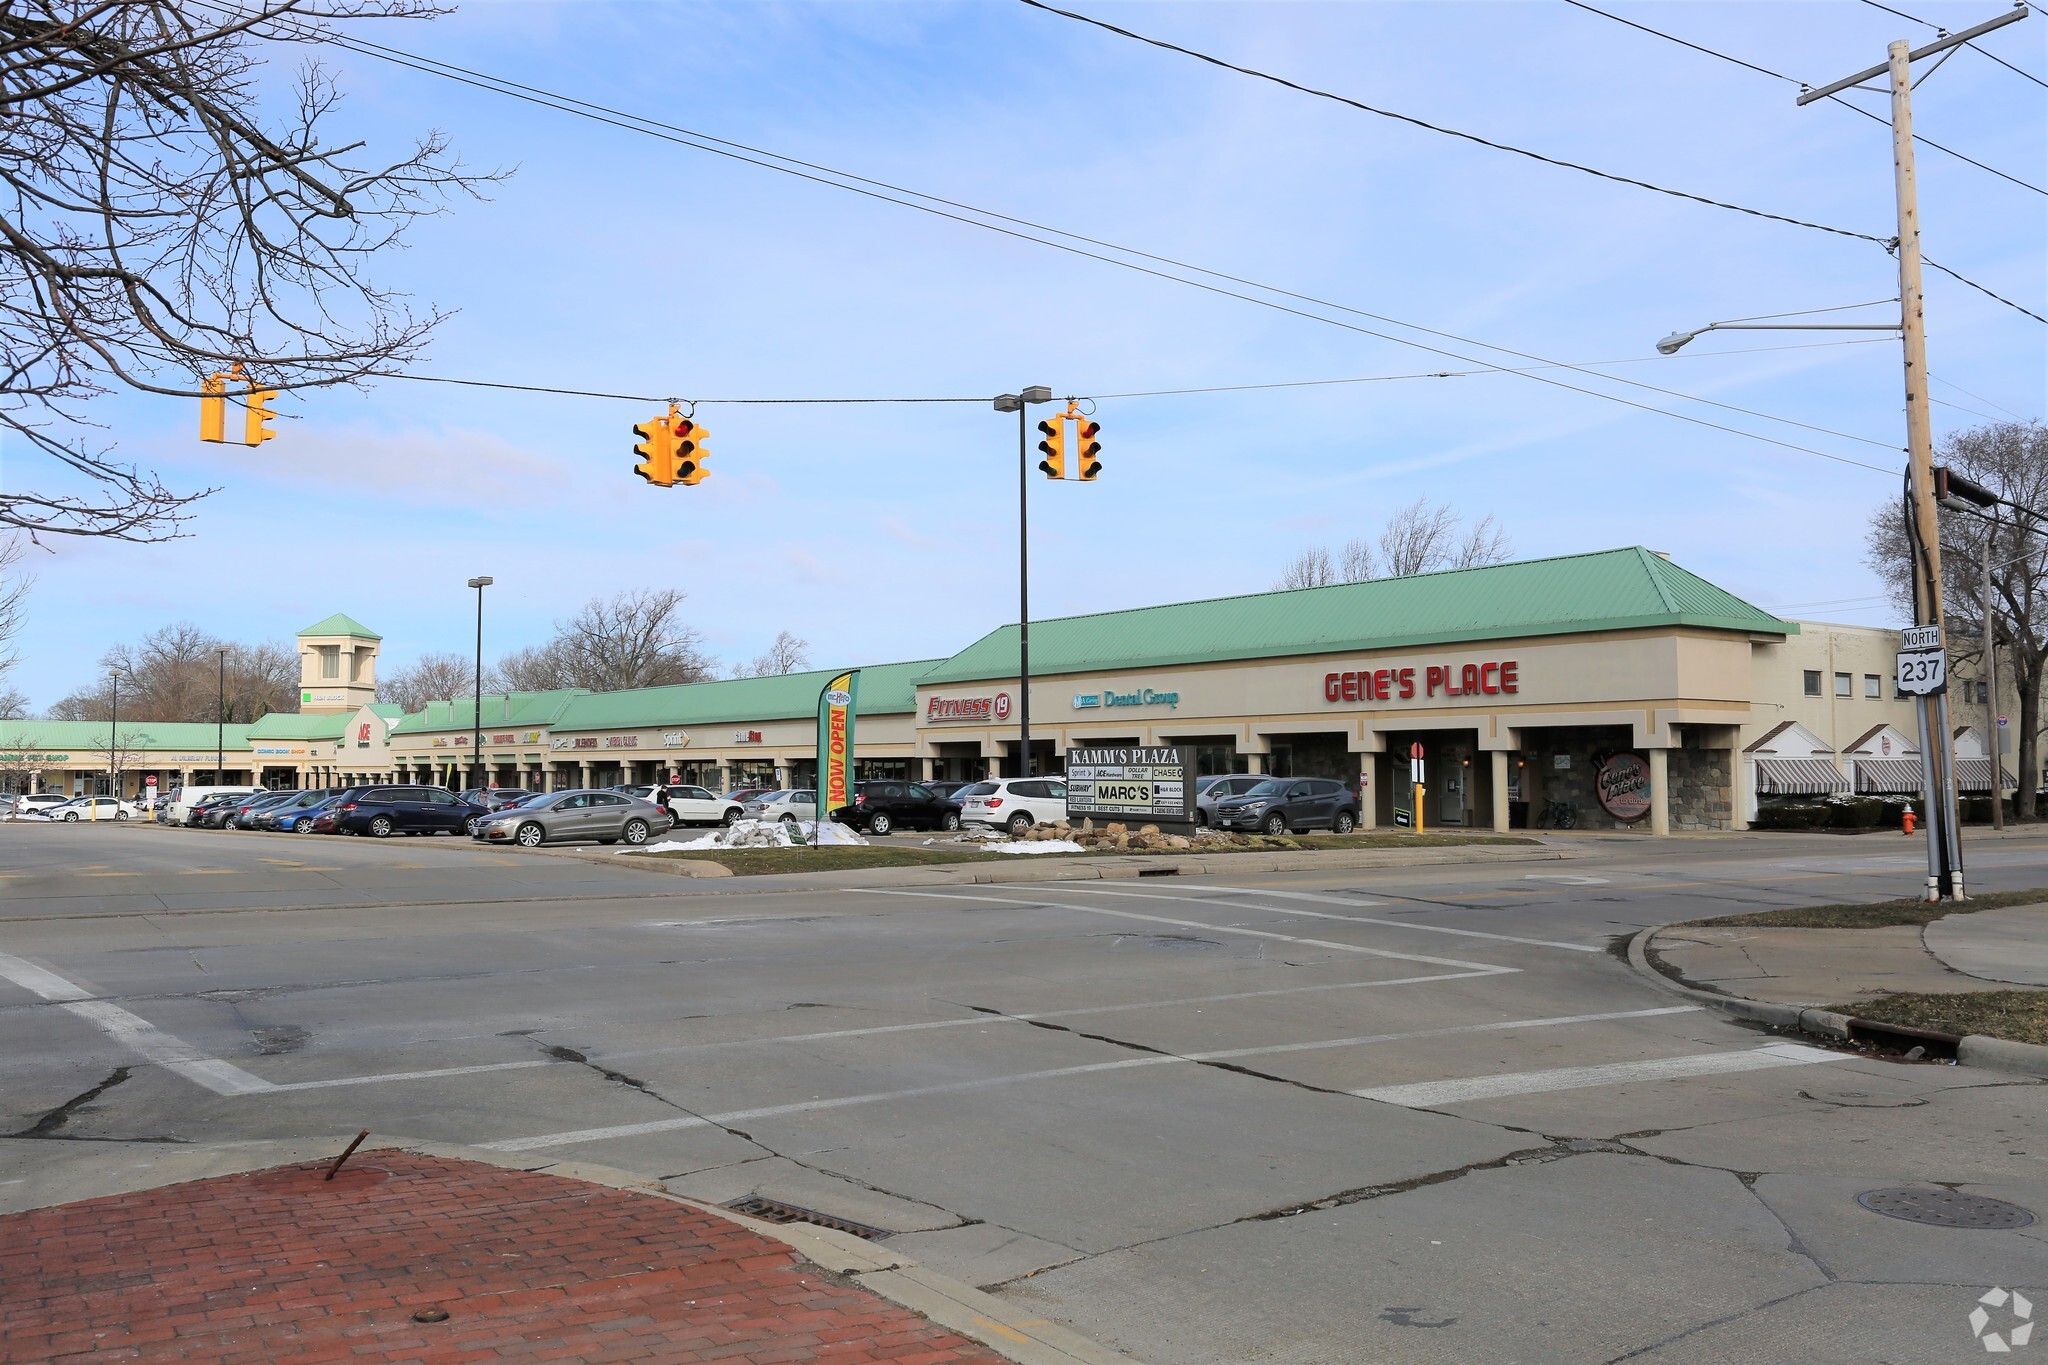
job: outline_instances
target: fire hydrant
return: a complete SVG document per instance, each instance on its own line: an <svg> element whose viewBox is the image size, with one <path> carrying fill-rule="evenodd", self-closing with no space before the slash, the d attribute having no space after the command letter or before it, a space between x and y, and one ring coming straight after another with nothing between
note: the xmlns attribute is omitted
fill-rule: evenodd
<svg viewBox="0 0 2048 1365"><path fill-rule="evenodd" d="M1903 812L1902 821L1902 831L1904 835L1910 836L1915 832L1916 822L1916 814L1911 806L1907 806Z"/></svg>

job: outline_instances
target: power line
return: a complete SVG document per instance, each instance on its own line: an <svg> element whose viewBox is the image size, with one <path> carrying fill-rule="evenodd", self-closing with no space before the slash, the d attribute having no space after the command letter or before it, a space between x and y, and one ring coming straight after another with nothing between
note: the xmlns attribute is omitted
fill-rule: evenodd
<svg viewBox="0 0 2048 1365"><path fill-rule="evenodd" d="M1102 20L1047 4L1044 0L1018 0L1022 4L1225 69L1370 113L1603 179L1764 219L1879 244L1890 252L1896 240L1791 217L1673 189L1548 156L1365 104L1341 95L1298 84L1294 81L1114 25ZM2041 322L2048 320L1923 255L1922 262Z"/></svg>
<svg viewBox="0 0 2048 1365"><path fill-rule="evenodd" d="M1581 0L1563 0L1566 4L1698 52L1798 87L1803 91L1812 87L1810 83L1691 41L1596 7ZM2048 195L2048 190L2012 175L1916 133L1914 140L2035 193ZM1829 96L1831 102L1889 128L1889 120L1836 96Z"/></svg>
<svg viewBox="0 0 2048 1365"><path fill-rule="evenodd" d="M1538 374L1515 370L1478 358L1114 257L999 225L1004 221L1259 290L1561 368L1574 368L1534 354L1430 328L1004 214L682 129L647 118L363 40L323 32L318 39L346 50L490 92L928 214L1178 284L1459 361L1525 377L1539 383L1827 459L1890 474L1876 466ZM1631 380L1589 372L1594 377L1767 420L1834 435L1829 429ZM208 0L214 8L241 14L232 4ZM967 213L998 220L989 223Z"/></svg>
<svg viewBox="0 0 2048 1365"><path fill-rule="evenodd" d="M1996 402L1966 389L1930 371L1929 378L1945 385L1991 407L1996 408L2016 420L2024 422L2037 419L2027 419Z"/></svg>
<svg viewBox="0 0 2048 1365"><path fill-rule="evenodd" d="M1963 45L2035 84L2048 88L2048 82L1990 52L1973 42ZM1873 0L1862 0L1872 7L1935 30L1939 36L1947 36L1950 30Z"/></svg>
<svg viewBox="0 0 2048 1365"><path fill-rule="evenodd" d="M824 398L702 398L677 400L674 395L657 396L629 394L396 372L372 372L371 377L398 379L492 389L620 401L655 403L680 401L695 405L838 405L861 404L979 404L991 402L991 396L951 397L846 397Z"/></svg>

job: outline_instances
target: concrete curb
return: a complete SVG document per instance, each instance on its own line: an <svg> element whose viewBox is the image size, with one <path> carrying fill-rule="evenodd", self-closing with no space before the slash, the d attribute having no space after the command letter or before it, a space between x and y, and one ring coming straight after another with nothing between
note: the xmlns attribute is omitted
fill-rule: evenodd
<svg viewBox="0 0 2048 1365"><path fill-rule="evenodd" d="M660 1180L612 1167L577 1161L533 1163L530 1157L460 1144L395 1137L373 1138L357 1151L358 1158L395 1150L541 1173L661 1198L722 1218L787 1246L799 1256L937 1324L979 1342L1018 1365L1135 1365L1132 1357L1109 1350L1042 1318L1027 1316L1017 1308L881 1245L830 1229L799 1224L777 1225L745 1217L721 1206L669 1193ZM131 1161L62 1184L58 1198L24 1206L40 1207L331 1158L344 1150L354 1133L322 1138L246 1141L163 1149L169 1161L141 1164Z"/></svg>
<svg viewBox="0 0 2048 1365"><path fill-rule="evenodd" d="M1803 1032L1835 1041L1849 1041L1856 1026L1888 1031L1890 1026L1815 1007L1759 1001L1686 987L1659 971L1646 959L1650 941L1668 925L1644 928L1631 937L1627 946L1628 963L1635 972L1659 988L1733 1017ZM1956 1042L1959 1063L2031 1076L2048 1078L2048 1046L2015 1042L1981 1035L1967 1035Z"/></svg>

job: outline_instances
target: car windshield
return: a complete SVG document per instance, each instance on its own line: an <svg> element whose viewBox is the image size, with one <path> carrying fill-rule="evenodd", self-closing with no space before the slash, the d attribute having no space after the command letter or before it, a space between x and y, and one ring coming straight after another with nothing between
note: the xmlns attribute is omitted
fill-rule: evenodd
<svg viewBox="0 0 2048 1365"><path fill-rule="evenodd" d="M998 790L998 784L991 782L979 782L964 786L952 794L956 797L978 797L993 794Z"/></svg>
<svg viewBox="0 0 2048 1365"><path fill-rule="evenodd" d="M752 802L759 804L768 804L787 797L787 793L780 791L763 791L748 799Z"/></svg>
<svg viewBox="0 0 2048 1365"><path fill-rule="evenodd" d="M1283 795L1287 789L1291 780L1280 780L1276 779L1260 782L1245 795L1259 797L1267 797Z"/></svg>

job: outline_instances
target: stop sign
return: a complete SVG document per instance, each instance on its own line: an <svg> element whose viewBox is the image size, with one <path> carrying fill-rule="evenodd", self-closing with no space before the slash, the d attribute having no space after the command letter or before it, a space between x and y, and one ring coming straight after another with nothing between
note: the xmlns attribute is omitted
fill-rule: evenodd
<svg viewBox="0 0 2048 1365"><path fill-rule="evenodd" d="M1411 745L1411 759L1420 760L1425 757L1424 745L1420 742L1416 742Z"/></svg>

